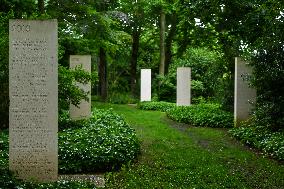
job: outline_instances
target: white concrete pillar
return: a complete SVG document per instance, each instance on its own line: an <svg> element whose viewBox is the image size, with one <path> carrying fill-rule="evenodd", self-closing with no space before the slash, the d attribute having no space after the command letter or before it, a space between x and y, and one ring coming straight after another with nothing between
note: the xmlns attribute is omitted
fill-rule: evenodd
<svg viewBox="0 0 284 189"><path fill-rule="evenodd" d="M177 68L177 102L176 100L177 106L189 106L191 103L191 68L187 67L181 67Z"/></svg>
<svg viewBox="0 0 284 189"><path fill-rule="evenodd" d="M58 170L58 139L57 135L58 129L58 54L57 20L19 20L9 20L9 96L10 100L9 115L9 169L18 177L25 180L45 182L57 180Z"/></svg>
<svg viewBox="0 0 284 189"><path fill-rule="evenodd" d="M240 122L248 119L249 118L253 107L253 103L255 103L256 97L256 90L249 85L249 78L251 77L252 71L252 67L248 66L250 65L241 59L242 58L237 57L235 59L235 75L234 96L234 120L235 126L240 126Z"/></svg>
<svg viewBox="0 0 284 189"><path fill-rule="evenodd" d="M142 102L143 101L151 101L151 69L141 69L141 82L140 91L141 97L140 101Z"/></svg>

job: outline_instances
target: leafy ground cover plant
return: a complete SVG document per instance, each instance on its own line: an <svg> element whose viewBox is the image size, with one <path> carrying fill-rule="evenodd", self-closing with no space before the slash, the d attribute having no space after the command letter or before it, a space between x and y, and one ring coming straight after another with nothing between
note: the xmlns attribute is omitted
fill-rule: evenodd
<svg viewBox="0 0 284 189"><path fill-rule="evenodd" d="M144 110L156 110L160 111L165 112L170 109L175 107L176 106L175 103L166 102L162 101L158 102L141 102L138 104L138 108Z"/></svg>
<svg viewBox="0 0 284 189"><path fill-rule="evenodd" d="M284 132L279 131L275 132L272 131L263 126L255 125L255 122L250 123L246 122L248 123L244 123L241 127L231 129L229 132L235 137L244 143L250 146L252 146L260 150L266 155L270 156L279 160L284 160Z"/></svg>
<svg viewBox="0 0 284 189"><path fill-rule="evenodd" d="M89 120L79 121L70 121L66 123L70 128L68 128L59 133L59 171L63 173L81 173L110 170L119 168L123 164L127 163L136 158L140 150L140 144L133 129L123 120L124 119L110 110L104 111L105 110L94 109L92 116ZM62 127L66 128L66 126Z"/></svg>
<svg viewBox="0 0 284 189"><path fill-rule="evenodd" d="M196 104L198 105L184 106L178 106L167 111L167 116L172 120L192 125L192 126L211 127L225 128L229 128L233 126L233 115L229 112L222 110L220 105L216 104Z"/></svg>

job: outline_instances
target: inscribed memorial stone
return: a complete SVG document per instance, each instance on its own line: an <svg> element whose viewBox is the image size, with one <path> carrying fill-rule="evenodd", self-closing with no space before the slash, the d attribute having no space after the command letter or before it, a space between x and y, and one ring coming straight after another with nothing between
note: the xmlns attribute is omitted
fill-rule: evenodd
<svg viewBox="0 0 284 189"><path fill-rule="evenodd" d="M47 182L56 180L58 169L58 144L57 140L58 122L58 66L57 51L58 47L57 40L57 20L9 20L9 96L10 100L9 117L9 169L14 172L21 179Z"/></svg>
<svg viewBox="0 0 284 189"><path fill-rule="evenodd" d="M89 101L83 100L80 103L77 107L71 104L70 107L70 118L76 120L80 119L89 118L91 115L91 83L84 84L78 83L77 82L77 86L85 92L89 93L88 94ZM70 55L70 67L71 69L75 69L78 66L82 66L82 69L87 72L91 73L91 55Z"/></svg>
<svg viewBox="0 0 284 189"><path fill-rule="evenodd" d="M234 118L235 126L239 126L241 121L247 120L250 116L251 111L253 107L253 103L255 102L256 94L256 90L249 86L249 80L251 76L252 72L252 68L245 62L240 58L236 56L235 61L235 76L234 97Z"/></svg>
<svg viewBox="0 0 284 189"><path fill-rule="evenodd" d="M187 67L180 67L178 68L177 69L177 106L189 106L191 103L191 68Z"/></svg>
<svg viewBox="0 0 284 189"><path fill-rule="evenodd" d="M151 101L151 69L141 69L141 84L140 88L141 87L140 91L141 97L141 102L144 101Z"/></svg>

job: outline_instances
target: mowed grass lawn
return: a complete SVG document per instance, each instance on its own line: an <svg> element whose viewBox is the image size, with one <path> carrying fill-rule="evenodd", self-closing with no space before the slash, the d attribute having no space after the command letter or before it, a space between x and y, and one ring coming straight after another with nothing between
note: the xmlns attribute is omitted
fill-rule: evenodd
<svg viewBox="0 0 284 189"><path fill-rule="evenodd" d="M106 174L106 188L208 188L212 189L219 188L258 188L279 189L284 188L284 167L283 163L277 162L268 158L262 157L262 155L249 149L230 137L225 129L201 128L192 127L174 122L167 119L165 113L152 111L144 111L136 109L136 107L127 105L115 105L99 103L93 103L93 107L102 108L111 108L116 112L124 117L127 122L136 130L137 134L141 141L141 153L137 162L127 165L119 171Z"/></svg>

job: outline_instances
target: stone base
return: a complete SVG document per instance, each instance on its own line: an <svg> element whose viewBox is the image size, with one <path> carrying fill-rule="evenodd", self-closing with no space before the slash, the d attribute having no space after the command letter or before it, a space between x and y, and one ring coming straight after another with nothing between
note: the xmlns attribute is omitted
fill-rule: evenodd
<svg viewBox="0 0 284 189"><path fill-rule="evenodd" d="M90 175L83 174L79 175L79 174L77 175L59 175L58 180L76 181L87 181L95 184L97 186L95 187L99 187L101 188L105 187L105 180L103 175L102 174Z"/></svg>

